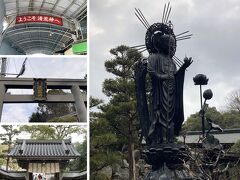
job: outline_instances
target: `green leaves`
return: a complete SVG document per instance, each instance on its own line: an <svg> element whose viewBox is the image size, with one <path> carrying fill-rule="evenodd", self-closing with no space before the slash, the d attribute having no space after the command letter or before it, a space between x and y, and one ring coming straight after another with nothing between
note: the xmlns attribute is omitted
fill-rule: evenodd
<svg viewBox="0 0 240 180"><path fill-rule="evenodd" d="M121 159L121 155L120 152L112 151L101 151L103 152L99 152L93 156L91 156L90 162L91 166L91 170L96 172L96 171L100 170L105 167L112 164L116 163Z"/></svg>
<svg viewBox="0 0 240 180"><path fill-rule="evenodd" d="M109 96L114 96L114 97L118 95L124 96L126 98L131 99L135 98L135 88L134 79L128 79L118 78L114 79L110 78L108 79L106 79L103 84L103 92L106 96L111 97ZM126 101L126 99L122 99L122 101Z"/></svg>
<svg viewBox="0 0 240 180"><path fill-rule="evenodd" d="M79 171L81 172L87 170L87 140L85 139L86 140L82 143L75 143L74 145L76 149L79 153L81 156L78 158L72 161L70 161L66 168L69 171Z"/></svg>
<svg viewBox="0 0 240 180"><path fill-rule="evenodd" d="M118 140L117 136L114 132L114 131L106 119L99 118L92 122L90 128L91 137L90 146L90 153L91 159L90 157L91 168L91 172L95 172L113 163L117 162L120 158L119 153L115 153L115 147L117 146Z"/></svg>
<svg viewBox="0 0 240 180"><path fill-rule="evenodd" d="M240 153L240 140L239 140L231 147L230 151L236 153Z"/></svg>
<svg viewBox="0 0 240 180"><path fill-rule="evenodd" d="M91 179L106 179L103 174L99 174L99 171L105 167L113 164L119 162L123 155L121 152L123 147L129 146L137 142L138 142L137 130L139 127L139 123L137 117L136 106L135 87L133 66L136 61L142 58L142 55L137 52L131 51L129 47L122 45L110 50L112 58L105 62L105 67L107 72L111 73L111 78L105 79L102 90L105 95L109 98L109 102L105 104L101 101L93 99L92 105L97 106L97 111L91 113L91 124L90 129L91 135ZM133 160L129 158L130 167L134 166ZM131 153L134 149L130 149Z"/></svg>
<svg viewBox="0 0 240 180"><path fill-rule="evenodd" d="M100 148L107 147L108 147L113 144L117 142L117 138L116 135L115 135L111 133L106 133L104 134L95 136L95 137L92 141L91 143L92 147L93 148L97 150Z"/></svg>
<svg viewBox="0 0 240 180"><path fill-rule="evenodd" d="M69 103L39 103L38 105L37 112L32 113L31 117L29 118L29 122L48 122L46 121L53 122L76 122L76 117L74 118L66 118L66 121L65 118L60 119L59 117L66 115L74 111L74 107L73 104ZM48 90L48 94L57 95L57 94L61 95L66 94L63 90L52 89L54 90Z"/></svg>
<svg viewBox="0 0 240 180"><path fill-rule="evenodd" d="M95 107L101 104L102 102L103 104L103 100L91 97L90 98L90 108Z"/></svg>
<svg viewBox="0 0 240 180"><path fill-rule="evenodd" d="M142 55L136 51L136 52L129 48L129 47L122 45L120 46L119 46L110 50L110 52L113 56L114 55L112 59L105 61L105 65L106 71L111 73L116 76L121 78L125 78L130 79L128 78L133 78L133 70L132 70L134 63L138 60L142 58Z"/></svg>
<svg viewBox="0 0 240 180"><path fill-rule="evenodd" d="M69 138L71 134L76 133L78 134L85 133L85 130L78 126L64 125L49 125L51 126L43 125L34 125L30 126L24 125L25 126L21 126L20 130L23 131L27 132L31 134L31 138L34 139L48 140L51 139L65 139Z"/></svg>
<svg viewBox="0 0 240 180"><path fill-rule="evenodd" d="M6 163L4 159L2 159L2 163L4 162L5 164L4 165L6 166L6 170L8 170L8 167L14 164L9 164L9 158L7 156L8 152L9 153L12 146L14 142L15 137L19 134L20 134L21 130L20 132L19 130L16 126L10 125L2 125L3 131L5 133L0 134L0 139L2 142L3 140L2 145L6 145L7 149L2 149L2 152L1 157L6 158Z"/></svg>
<svg viewBox="0 0 240 180"><path fill-rule="evenodd" d="M240 128L240 115L238 112L234 111L220 112L214 107L209 107L206 113L206 117L212 119L214 123L218 124L221 128L226 129L236 128ZM187 132L188 131L200 131L201 129L201 123L200 118L197 111L197 113L191 115L184 124L183 129L183 131ZM206 128L208 128L208 124L209 123L205 122Z"/></svg>
<svg viewBox="0 0 240 180"><path fill-rule="evenodd" d="M15 127L17 126L9 125L2 125L2 127L4 131L3 132L5 133L0 134L0 140L4 142L1 143L7 145L11 146L14 142L14 140L13 140L16 135L17 137L18 133L19 135L21 131L20 131Z"/></svg>

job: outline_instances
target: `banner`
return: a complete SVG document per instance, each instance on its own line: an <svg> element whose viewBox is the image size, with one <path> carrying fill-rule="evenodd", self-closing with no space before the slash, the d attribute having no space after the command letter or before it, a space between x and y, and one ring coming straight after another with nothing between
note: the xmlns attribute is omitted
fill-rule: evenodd
<svg viewBox="0 0 240 180"><path fill-rule="evenodd" d="M16 19L16 24L26 23L35 22L39 22L48 23L55 24L61 26L63 25L62 20L62 18L56 17L45 15L23 15L21 16L17 16Z"/></svg>

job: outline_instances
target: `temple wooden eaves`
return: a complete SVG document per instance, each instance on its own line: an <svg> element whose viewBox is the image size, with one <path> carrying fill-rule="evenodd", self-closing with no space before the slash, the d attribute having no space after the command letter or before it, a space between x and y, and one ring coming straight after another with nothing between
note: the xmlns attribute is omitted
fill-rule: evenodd
<svg viewBox="0 0 240 180"><path fill-rule="evenodd" d="M31 140L17 140L14 147L7 156L17 160L18 164L21 168L26 169L26 180L32 179L33 173L37 173L54 174L56 180L63 179L63 170L69 161L69 160L78 158L80 155L76 150L72 144L70 139L64 140L35 140L29 139Z"/></svg>

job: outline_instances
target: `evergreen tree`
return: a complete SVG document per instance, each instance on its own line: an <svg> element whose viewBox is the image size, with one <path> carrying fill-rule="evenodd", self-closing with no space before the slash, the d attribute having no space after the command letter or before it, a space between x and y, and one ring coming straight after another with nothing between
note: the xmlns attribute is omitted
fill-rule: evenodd
<svg viewBox="0 0 240 180"><path fill-rule="evenodd" d="M129 179L131 180L135 179L135 172L134 149L134 144L137 139L137 130L134 124L137 124L137 114L136 107L135 88L133 66L136 61L142 58L139 52L129 51L129 47L122 45L110 50L110 52L115 58L105 61L105 67L107 72L111 73L115 76L114 80L113 78L106 79L103 84L103 90L104 94L110 98L110 102L103 108L103 112L105 112L105 116L109 123L111 127L115 129L117 134L118 138L122 140L124 144L128 144L128 151L129 173Z"/></svg>
<svg viewBox="0 0 240 180"><path fill-rule="evenodd" d="M103 103L103 101L101 100L90 97L90 107L92 112L90 114L90 140L91 138L90 145L90 159L91 179L96 180L109 179L103 175L105 174L101 174L99 171L106 167L115 163L118 163L121 158L121 154L120 154L118 146L119 146L118 141L118 139L114 129L111 127L105 117L103 112L98 112L102 109ZM92 110L93 108L97 109L97 113Z"/></svg>
<svg viewBox="0 0 240 180"><path fill-rule="evenodd" d="M8 146L7 151L5 155L6 156L7 156L6 170L8 171L9 165L9 157L6 155L9 154L13 143L14 143L14 137L16 137L19 133L20 135L20 131L12 125L2 125L2 129L3 128L5 132L0 134L0 139L2 142L3 140L2 145L6 145Z"/></svg>
<svg viewBox="0 0 240 180"><path fill-rule="evenodd" d="M64 116L71 113L75 111L75 108L73 104L69 103L38 103L37 112L32 113L31 117L29 118L29 122L67 122L76 122L77 118L75 117L67 117L65 121L65 118L60 118L58 117ZM58 90L54 89L48 91L48 94L57 95L62 95L67 94L62 90Z"/></svg>
<svg viewBox="0 0 240 180"><path fill-rule="evenodd" d="M103 84L103 93L109 98L109 102L106 104L101 106L100 108L102 112L97 119L91 125L91 134L94 134L94 128L101 126L106 128L102 131L107 134L102 134L102 139L108 139L108 143L114 144L116 150L121 150L123 146L127 145L128 147L129 176L129 179L131 180L135 179L135 171L134 150L134 146L138 139L137 134L138 136L139 124L137 118L134 77L133 66L136 61L142 58L141 54L135 51L131 51L127 46L122 45L117 47L110 50L110 52L113 57L112 59L106 61L105 64L106 71L114 75L113 78L106 79ZM98 142L93 141L92 144L98 144L99 140L94 139Z"/></svg>
<svg viewBox="0 0 240 180"><path fill-rule="evenodd" d="M74 145L76 149L79 153L80 155L81 156L76 159L71 161L70 161L66 168L66 170L67 172L72 171L81 171L79 172L86 171L87 169L87 141L85 138L84 142L80 143L78 142L74 144Z"/></svg>
<svg viewBox="0 0 240 180"><path fill-rule="evenodd" d="M91 128L90 130L91 134L90 138L91 140L90 151L90 155L91 175L91 179L103 179L105 178L99 178L104 175L98 172L98 171L108 166L118 162L121 158L121 154L119 152L116 148L118 144L118 140L116 136L113 132L107 121L104 119L97 119L93 124L91 121Z"/></svg>

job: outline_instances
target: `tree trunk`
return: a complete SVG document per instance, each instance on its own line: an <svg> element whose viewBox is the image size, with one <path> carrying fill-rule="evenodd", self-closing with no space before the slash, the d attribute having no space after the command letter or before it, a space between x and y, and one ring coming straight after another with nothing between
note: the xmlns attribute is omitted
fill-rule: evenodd
<svg viewBox="0 0 240 180"><path fill-rule="evenodd" d="M128 144L128 153L129 169L129 180L136 180L135 169L135 165L134 150L133 134L133 126L132 122L133 124L132 120L129 120L129 132L128 141L129 139Z"/></svg>
<svg viewBox="0 0 240 180"><path fill-rule="evenodd" d="M9 157L7 157L6 167L6 171L8 171L9 167Z"/></svg>
<svg viewBox="0 0 240 180"><path fill-rule="evenodd" d="M6 171L8 171L9 167L9 156L7 156L6 168ZM10 146L11 148L10 144L8 144L8 148L7 155L10 153ZM10 139L11 141L11 138Z"/></svg>

